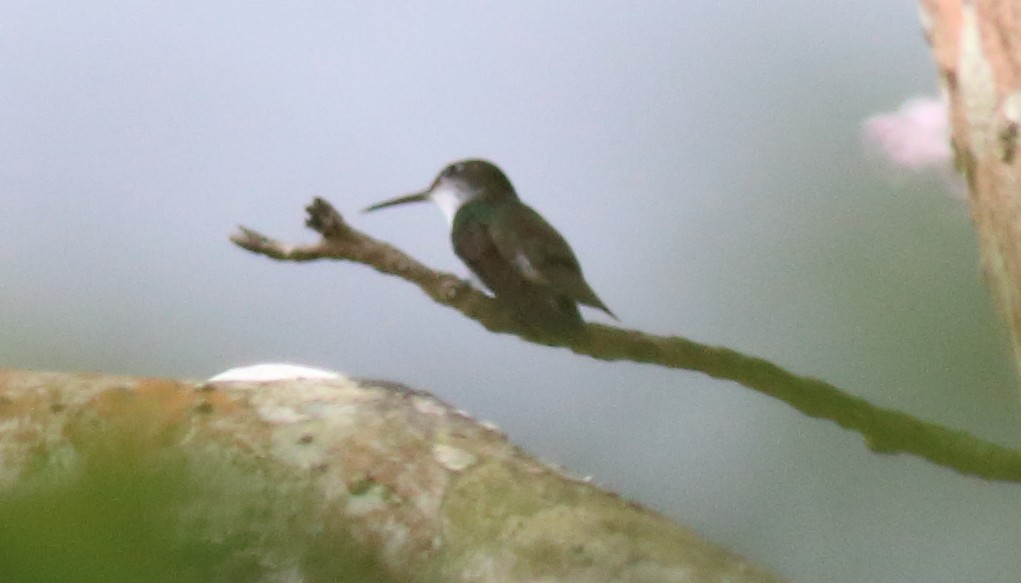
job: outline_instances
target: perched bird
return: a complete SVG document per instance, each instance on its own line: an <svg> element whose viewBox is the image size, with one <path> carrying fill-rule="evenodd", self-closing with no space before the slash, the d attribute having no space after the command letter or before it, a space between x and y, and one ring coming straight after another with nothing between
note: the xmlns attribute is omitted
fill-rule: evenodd
<svg viewBox="0 0 1021 583"><path fill-rule="evenodd" d="M498 167L485 160L471 159L452 163L442 170L427 190L372 205L366 211L407 203L431 201L438 205L451 223L451 237L455 253L495 295L497 299L509 305L523 324L552 332L577 333L585 325L578 310L578 303L599 309L616 319L615 315L598 297L585 280L577 258L564 238L540 215L519 199L510 181Z"/></svg>

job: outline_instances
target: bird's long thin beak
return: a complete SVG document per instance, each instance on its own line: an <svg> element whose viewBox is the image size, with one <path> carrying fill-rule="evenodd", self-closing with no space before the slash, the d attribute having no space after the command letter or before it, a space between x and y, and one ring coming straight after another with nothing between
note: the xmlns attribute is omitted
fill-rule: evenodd
<svg viewBox="0 0 1021 583"><path fill-rule="evenodd" d="M366 208L363 212L368 212L383 208L401 204L428 201L431 193L431 191L425 191L400 197L386 201L374 204Z"/></svg>

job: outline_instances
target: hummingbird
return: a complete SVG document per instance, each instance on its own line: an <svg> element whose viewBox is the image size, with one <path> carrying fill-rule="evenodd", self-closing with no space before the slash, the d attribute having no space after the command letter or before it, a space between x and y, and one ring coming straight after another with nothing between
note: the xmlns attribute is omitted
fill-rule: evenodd
<svg viewBox="0 0 1021 583"><path fill-rule="evenodd" d="M469 159L455 162L445 167L426 190L375 204L367 208L366 212L401 204L433 201L449 220L454 252L493 293L498 300L510 306L522 324L548 331L575 334L584 326L577 304L594 307L617 319L586 282L576 256L564 238L538 213L521 201L510 181L497 166L487 160Z"/></svg>

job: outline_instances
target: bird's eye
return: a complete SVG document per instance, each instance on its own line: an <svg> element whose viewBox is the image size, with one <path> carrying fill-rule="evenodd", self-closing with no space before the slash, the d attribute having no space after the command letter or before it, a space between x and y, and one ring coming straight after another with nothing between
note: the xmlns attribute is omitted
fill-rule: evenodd
<svg viewBox="0 0 1021 583"><path fill-rule="evenodd" d="M464 168L464 164L459 162L454 164L449 165L443 172L443 176L448 178L459 174L463 172Z"/></svg>

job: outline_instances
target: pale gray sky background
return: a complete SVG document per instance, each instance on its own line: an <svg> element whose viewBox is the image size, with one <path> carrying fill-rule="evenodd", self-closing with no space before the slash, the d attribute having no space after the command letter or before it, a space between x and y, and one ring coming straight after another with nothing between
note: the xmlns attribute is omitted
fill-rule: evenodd
<svg viewBox="0 0 1021 583"><path fill-rule="evenodd" d="M315 194L328 198L360 228L405 248L432 266L467 274L450 249L444 220L436 209L413 207L364 216L356 212L371 202L423 188L451 159L483 155L503 166L521 194L571 241L594 288L628 327L681 335L766 357L797 372L820 377L874 401L1014 446L1021 445L1021 408L1002 329L981 282L968 210L935 179L897 175L862 148L860 121L936 88L914 3L873 0L853 3L785 2L171 2L99 0L79 3L7 0L0 13L0 366L201 378L245 362L287 360L397 381L428 390L499 426L525 448L666 514L722 545L799 582L1012 582L1021 570L1021 488L965 478L910 457L875 457L855 435L739 387L693 374L589 359L487 333L402 282L350 264L280 264L239 251L226 238L238 222L289 240L308 240L301 209Z"/></svg>

